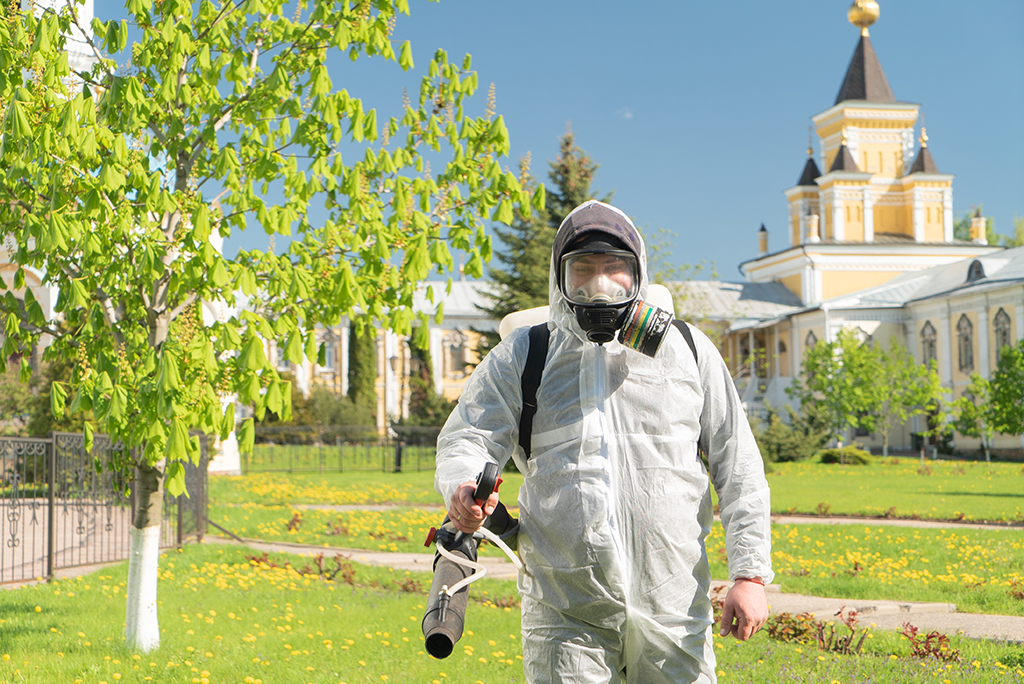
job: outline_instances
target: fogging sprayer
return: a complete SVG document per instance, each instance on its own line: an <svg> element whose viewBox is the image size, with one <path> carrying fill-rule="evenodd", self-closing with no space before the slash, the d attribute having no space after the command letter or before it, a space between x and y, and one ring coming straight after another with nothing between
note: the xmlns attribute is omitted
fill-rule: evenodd
<svg viewBox="0 0 1024 684"><path fill-rule="evenodd" d="M501 548L518 569L522 571L522 564L515 552L518 520L511 517L503 504L499 503L478 531L471 535L458 531L446 515L440 528L431 528L425 543L428 547L435 542L434 576L422 625L427 653L441 660L452 653L455 644L462 636L468 599L468 585L486 575L486 568L476 560L479 543L486 540ZM483 506L502 481L496 464L488 463L476 479L477 487L473 495L477 504Z"/></svg>

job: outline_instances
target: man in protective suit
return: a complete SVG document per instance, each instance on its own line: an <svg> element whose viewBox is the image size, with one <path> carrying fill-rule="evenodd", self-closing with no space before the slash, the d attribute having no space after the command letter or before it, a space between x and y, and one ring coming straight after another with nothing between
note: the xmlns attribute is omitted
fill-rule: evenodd
<svg viewBox="0 0 1024 684"><path fill-rule="evenodd" d="M489 460L502 468L511 457L525 478L519 496L520 526L518 548L526 570L520 574L524 670L530 684L716 682L709 566L704 545L713 517L708 475L697 448L707 455L726 533L730 578L736 580L725 600L721 632L746 641L768 618L764 584L771 581L769 494L762 461L729 372L713 342L692 327L696 355L676 328L669 325L653 358L623 345L617 337L635 301L644 299L648 283L644 242L632 222L618 209L593 200L577 207L563 222L554 240L550 279L550 339L537 400L529 459L517 443L522 400L521 379L529 347L528 327L517 329L490 352L467 382L458 405L439 436L435 484L456 527L465 533L477 530L498 501L496 492L482 507L473 501L475 478Z"/></svg>

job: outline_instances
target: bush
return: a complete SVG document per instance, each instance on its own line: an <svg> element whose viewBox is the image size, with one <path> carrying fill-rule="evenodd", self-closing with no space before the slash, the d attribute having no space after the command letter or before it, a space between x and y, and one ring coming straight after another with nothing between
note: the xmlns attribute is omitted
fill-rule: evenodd
<svg viewBox="0 0 1024 684"><path fill-rule="evenodd" d="M818 457L819 462L825 464L832 464L837 463L847 465L868 465L872 463L872 457L869 452L852 445L843 447L827 449L819 452Z"/></svg>
<svg viewBox="0 0 1024 684"><path fill-rule="evenodd" d="M818 623L810 613L791 614L787 612L783 612L769 617L765 625L767 633L770 638L786 642L809 644L815 643Z"/></svg>
<svg viewBox="0 0 1024 684"><path fill-rule="evenodd" d="M813 406L806 407L802 414L797 414L790 406L786 407L788 421L783 419L778 410L768 404L765 422L753 425L752 430L765 463L784 462L809 459L825 444L828 438L827 429L823 427Z"/></svg>

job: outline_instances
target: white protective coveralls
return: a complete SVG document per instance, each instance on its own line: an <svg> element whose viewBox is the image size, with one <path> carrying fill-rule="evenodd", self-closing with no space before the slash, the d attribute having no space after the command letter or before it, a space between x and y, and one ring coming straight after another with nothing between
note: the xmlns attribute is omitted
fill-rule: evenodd
<svg viewBox="0 0 1024 684"><path fill-rule="evenodd" d="M716 682L708 563L704 544L713 516L708 473L697 453L698 443L709 457L711 478L719 495L722 522L726 531L730 577L759 577L771 582L769 494L762 461L728 369L712 341L692 327L700 367L680 332L672 326L655 359L624 347L616 340L602 346L588 341L558 287L556 255L552 256L550 285L550 343L537 400L530 460L518 445L522 374L529 349L528 328L518 328L489 353L466 383L461 399L439 435L435 484L448 506L458 485L474 479L488 460L503 466L512 457L525 479L519 495L520 526L518 548L526 569L520 576L524 665L527 682L535 684L651 683ZM641 299L647 294L646 253L641 247ZM637 230L624 214L619 213L628 230Z"/></svg>

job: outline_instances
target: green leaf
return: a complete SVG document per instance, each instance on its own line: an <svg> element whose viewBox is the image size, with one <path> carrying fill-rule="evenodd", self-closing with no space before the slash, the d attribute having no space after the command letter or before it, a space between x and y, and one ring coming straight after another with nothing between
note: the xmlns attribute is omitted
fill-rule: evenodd
<svg viewBox="0 0 1024 684"><path fill-rule="evenodd" d="M414 63L412 54L411 43L408 39L402 45L400 50L399 63L402 69L406 71L414 68Z"/></svg>
<svg viewBox="0 0 1024 684"><path fill-rule="evenodd" d="M63 417L65 412L65 404L67 392L62 383L54 381L51 385L51 410L54 418L59 419Z"/></svg>
<svg viewBox="0 0 1024 684"><path fill-rule="evenodd" d="M171 424L170 434L165 452L165 457L168 463L187 460L189 453L189 439L188 430L184 422L178 418L173 418Z"/></svg>
<svg viewBox="0 0 1024 684"><path fill-rule="evenodd" d="M540 211L544 209L546 201L546 195L545 186L542 184L538 184L534 191L531 203L534 209Z"/></svg>
<svg viewBox="0 0 1024 684"><path fill-rule="evenodd" d="M230 281L223 259L217 258L212 271L210 277L216 288L224 288Z"/></svg>
<svg viewBox="0 0 1024 684"><path fill-rule="evenodd" d="M405 274L408 279L414 281L419 281L425 279L429 273L430 267L429 253L427 246L427 238L425 234L420 234L418 238L407 247L406 256Z"/></svg>
<svg viewBox="0 0 1024 684"><path fill-rule="evenodd" d="M235 405L233 401L225 407L222 419L219 435L221 440L226 440L229 436L231 432L235 427Z"/></svg>
<svg viewBox="0 0 1024 684"><path fill-rule="evenodd" d="M252 417L245 419L240 429L238 439L240 452L244 454L251 453L254 445L254 422Z"/></svg>
<svg viewBox="0 0 1024 684"><path fill-rule="evenodd" d="M512 223L514 218L513 206L511 200L505 199L500 202L492 215L492 220L508 225Z"/></svg>
<svg viewBox="0 0 1024 684"><path fill-rule="evenodd" d="M112 389L107 411L104 417L105 420L112 421L119 423L123 420L128 403L128 397L126 389L120 385L115 385Z"/></svg>
<svg viewBox="0 0 1024 684"><path fill-rule="evenodd" d="M185 469L181 462L176 461L168 465L165 477L165 487L167 491L171 496L176 498L184 494L188 497L185 479Z"/></svg>
<svg viewBox="0 0 1024 684"><path fill-rule="evenodd" d="M164 352L160 357L159 366L159 370L157 382L158 390L162 395L166 395L179 389L181 381L178 367L179 361L178 357L170 352Z"/></svg>
<svg viewBox="0 0 1024 684"><path fill-rule="evenodd" d="M84 440L84 447L87 454L92 454L92 452L94 441L94 429L91 422L85 422L83 426Z"/></svg>
<svg viewBox="0 0 1024 684"><path fill-rule="evenodd" d="M302 344L302 336L300 330L294 330L288 337L285 350L285 358L292 363L297 365L301 364L303 351Z"/></svg>
<svg viewBox="0 0 1024 684"><path fill-rule="evenodd" d="M282 400L280 383L275 381L270 383L267 392L265 400L266 407L275 414L281 416Z"/></svg>

